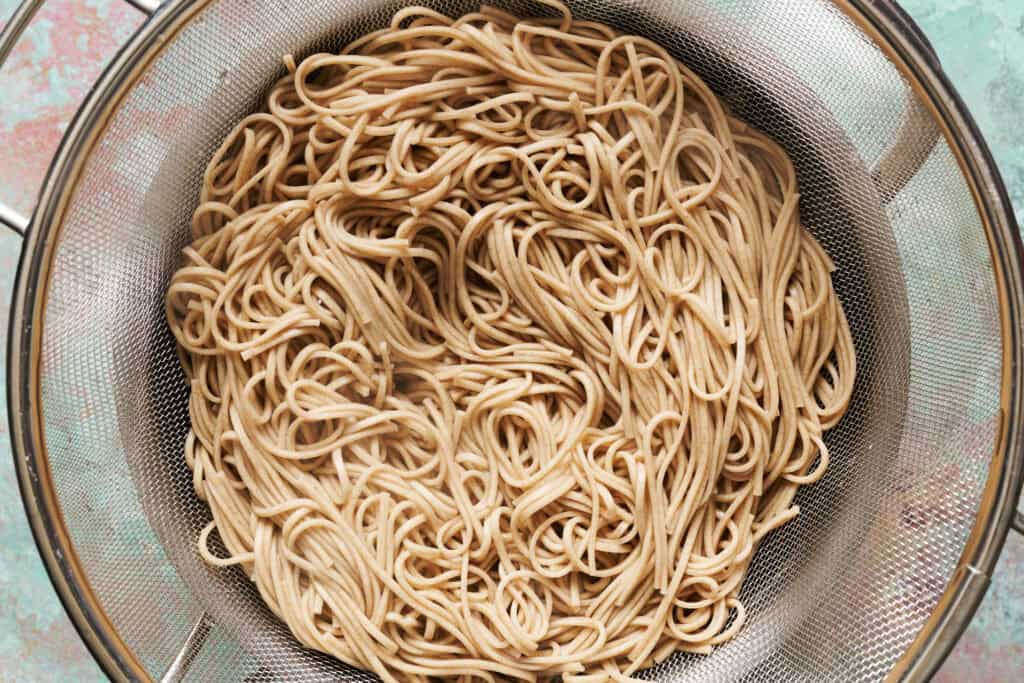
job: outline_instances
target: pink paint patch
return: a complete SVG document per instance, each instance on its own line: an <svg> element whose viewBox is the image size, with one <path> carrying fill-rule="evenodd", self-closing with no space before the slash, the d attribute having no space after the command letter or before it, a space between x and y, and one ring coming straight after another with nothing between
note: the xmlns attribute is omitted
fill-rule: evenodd
<svg viewBox="0 0 1024 683"><path fill-rule="evenodd" d="M66 115L61 110L42 113L37 120L19 123L10 131L0 130L0 149L4 149L4 158L0 168L0 184L5 190L2 201L26 213L33 207L35 194L45 174L49 161L56 149L62 136L61 125Z"/></svg>
<svg viewBox="0 0 1024 683"><path fill-rule="evenodd" d="M39 187L65 128L106 63L143 19L142 15L124 3L71 0L45 3L14 51L0 76L0 91L5 95L0 107L0 201L26 214L32 210Z"/></svg>
<svg viewBox="0 0 1024 683"><path fill-rule="evenodd" d="M933 679L933 683L960 683L978 681L989 683L1014 683L1020 680L1024 666L1024 643L1015 646L992 649L985 639L969 630L959 641L954 655L950 656L940 671Z"/></svg>

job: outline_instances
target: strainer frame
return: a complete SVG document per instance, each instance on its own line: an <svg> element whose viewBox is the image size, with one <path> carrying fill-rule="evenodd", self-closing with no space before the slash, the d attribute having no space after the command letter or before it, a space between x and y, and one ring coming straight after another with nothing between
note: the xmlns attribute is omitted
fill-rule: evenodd
<svg viewBox="0 0 1024 683"><path fill-rule="evenodd" d="M976 125L921 34L904 12L891 0L832 0L894 63L928 107L953 152L970 187L988 240L998 293L1002 338L1001 410L993 456L977 516L956 570L926 624L887 677L891 680L924 681L937 670L972 617L984 594L1014 516L1024 476L1024 249L1009 197L992 157ZM70 125L52 161L27 231L17 272L8 331L8 404L11 442L21 494L40 555L70 619L105 673L113 680L148 680L152 679L120 637L93 592L69 537L49 469L41 414L40 385L40 340L51 265L63 214L92 146L122 99L166 41L212 0L169 0L146 20L114 57L90 91ZM127 0L140 9L149 10L148 4ZM30 0L24 4L38 6L39 0Z"/></svg>

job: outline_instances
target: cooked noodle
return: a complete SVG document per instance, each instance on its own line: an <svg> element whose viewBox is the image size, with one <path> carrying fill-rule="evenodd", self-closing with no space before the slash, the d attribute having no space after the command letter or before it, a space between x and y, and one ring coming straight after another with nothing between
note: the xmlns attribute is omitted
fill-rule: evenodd
<svg viewBox="0 0 1024 683"><path fill-rule="evenodd" d="M704 653L735 635L745 621L738 591L760 538L796 516L795 491L821 477L829 459L821 434L839 421L850 399L856 364L848 325L830 280L832 261L800 224L794 165L776 143L731 117L701 79L651 41L573 18L553 1L560 18L524 21L489 7L454 21L425 8L402 9L388 28L363 37L341 52L293 60L268 97L267 110L241 121L209 162L192 226L194 238L167 292L167 316L191 385L191 427L184 450L198 496L209 504L214 520L200 535L200 553L213 565L240 565L300 642L392 681L550 679L578 682L620 680L676 651ZM214 527L229 555L221 559L207 548Z"/></svg>

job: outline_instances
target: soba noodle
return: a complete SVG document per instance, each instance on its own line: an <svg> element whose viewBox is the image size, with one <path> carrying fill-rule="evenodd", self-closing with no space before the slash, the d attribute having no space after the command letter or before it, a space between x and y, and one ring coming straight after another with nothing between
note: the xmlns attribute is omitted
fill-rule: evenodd
<svg viewBox="0 0 1024 683"><path fill-rule="evenodd" d="M290 57L262 112L242 120L209 162L192 226L194 238L167 292L167 314L191 388L191 428L184 451L198 494L214 517L199 539L200 553L213 565L240 565L299 642L392 681L621 680L677 651L704 653L735 635L745 621L738 594L759 539L797 515L794 492L821 477L829 460L821 434L838 422L849 402L856 366L850 332L830 279L833 263L799 222L795 168L778 144L731 117L701 79L651 41L573 18L562 5L560 18L523 21L491 7L455 20L418 6L399 11L388 28L358 39L339 54L315 54L297 63ZM215 528L229 555L218 557L207 546Z"/></svg>

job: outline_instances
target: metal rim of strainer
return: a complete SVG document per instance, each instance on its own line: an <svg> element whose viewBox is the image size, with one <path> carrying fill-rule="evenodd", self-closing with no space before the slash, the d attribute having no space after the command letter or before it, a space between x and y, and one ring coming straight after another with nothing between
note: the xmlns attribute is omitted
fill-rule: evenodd
<svg viewBox="0 0 1024 683"><path fill-rule="evenodd" d="M927 622L888 676L888 680L925 680L937 670L969 622L983 596L1011 524L1024 533L1024 522L1015 510L1024 477L1024 251L1010 200L992 157L978 129L918 28L892 0L832 0L894 63L926 105L957 158L985 228L998 291L1002 333L1001 413L989 473L975 522L955 572ZM8 348L8 397L10 432L21 495L40 554L69 616L100 666L113 680L151 680L149 674L122 640L92 590L69 537L49 469L40 409L40 344L51 262L65 209L93 145L121 100L165 43L211 0L171 0L156 9L146 0L126 0L151 15L120 50L90 92L69 127L52 162L25 237L11 306ZM3 34L19 33L42 0L27 0Z"/></svg>

